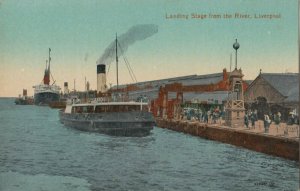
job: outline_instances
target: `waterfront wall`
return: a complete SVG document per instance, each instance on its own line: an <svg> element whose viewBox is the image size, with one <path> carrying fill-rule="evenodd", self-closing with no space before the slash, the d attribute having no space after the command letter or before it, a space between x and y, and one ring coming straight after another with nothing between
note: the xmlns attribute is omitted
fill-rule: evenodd
<svg viewBox="0 0 300 191"><path fill-rule="evenodd" d="M282 157L287 159L299 161L299 142L295 139L280 137L273 136L259 133L247 132L248 131L238 130L233 128L216 126L197 122L191 122L175 120L170 120L158 118L157 117L156 122L158 127L165 128L172 130L189 134L207 139L214 140L233 145L242 147L259 152L276 156Z"/></svg>

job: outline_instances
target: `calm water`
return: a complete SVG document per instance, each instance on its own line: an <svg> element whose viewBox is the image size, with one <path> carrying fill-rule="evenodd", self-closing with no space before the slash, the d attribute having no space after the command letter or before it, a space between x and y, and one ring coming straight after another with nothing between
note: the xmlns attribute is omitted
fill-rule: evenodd
<svg viewBox="0 0 300 191"><path fill-rule="evenodd" d="M228 145L158 128L154 128L152 135L142 138L109 137L105 135L82 132L61 125L58 118L58 111L47 107L29 106L15 106L12 99L0 99L0 191L21 191L83 190L197 190L282 190L291 191L298 190L299 184L299 174L298 163L291 161L251 151Z"/></svg>

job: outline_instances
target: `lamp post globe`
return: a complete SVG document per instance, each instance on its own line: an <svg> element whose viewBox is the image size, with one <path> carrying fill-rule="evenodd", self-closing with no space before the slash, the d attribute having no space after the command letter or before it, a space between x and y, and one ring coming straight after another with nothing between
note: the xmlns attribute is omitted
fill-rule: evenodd
<svg viewBox="0 0 300 191"><path fill-rule="evenodd" d="M237 38L236 41L233 45L233 47L235 50L239 49L240 45L237 41Z"/></svg>

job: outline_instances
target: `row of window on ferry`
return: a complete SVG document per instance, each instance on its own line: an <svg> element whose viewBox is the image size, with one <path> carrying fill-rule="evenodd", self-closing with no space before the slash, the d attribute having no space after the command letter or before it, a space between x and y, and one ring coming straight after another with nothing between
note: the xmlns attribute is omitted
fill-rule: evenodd
<svg viewBox="0 0 300 191"><path fill-rule="evenodd" d="M141 110L141 106L139 105L108 105L106 106L96 106L94 111L94 106L77 106L72 108L72 113L94 113L111 112L122 112L135 111L139 111ZM148 107L146 106L142 106L142 110L144 111L148 111Z"/></svg>

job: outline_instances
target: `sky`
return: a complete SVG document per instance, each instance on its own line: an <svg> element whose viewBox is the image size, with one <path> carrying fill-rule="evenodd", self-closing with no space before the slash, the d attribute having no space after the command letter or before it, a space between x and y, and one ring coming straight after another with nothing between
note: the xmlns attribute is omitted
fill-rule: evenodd
<svg viewBox="0 0 300 191"><path fill-rule="evenodd" d="M68 82L70 90L74 88L74 79L76 90L84 90L85 79L90 82L91 89L96 89L96 62L114 39L116 34L121 35L133 26L141 24L153 24L158 26L158 32L152 36L131 45L125 54L139 82L186 75L218 73L224 69L230 70L230 54L233 58L232 65L234 65L235 51L232 46L236 38L240 45L238 52L238 68L242 68L245 80L254 79L258 75L260 69L266 73L275 73L298 72L298 0L183 0L87 0L83 1L77 0L0 0L0 97L16 97L22 93L22 89L27 89L29 95L33 95L33 86L42 82L49 47L51 51L51 72L56 84L62 87L64 82ZM122 58L120 58L119 69L119 80L120 84L132 83L129 73ZM111 64L107 78L108 84L116 85L115 65ZM207 15L205 19L191 18L192 14ZM263 18L259 16L268 14L277 15L280 18ZM236 18L235 14L249 15L251 18ZM232 15L232 18L223 18L224 14ZM181 18L170 18L173 14ZM214 17L209 17L209 15L221 15ZM181 15L188 15L187 19Z"/></svg>

